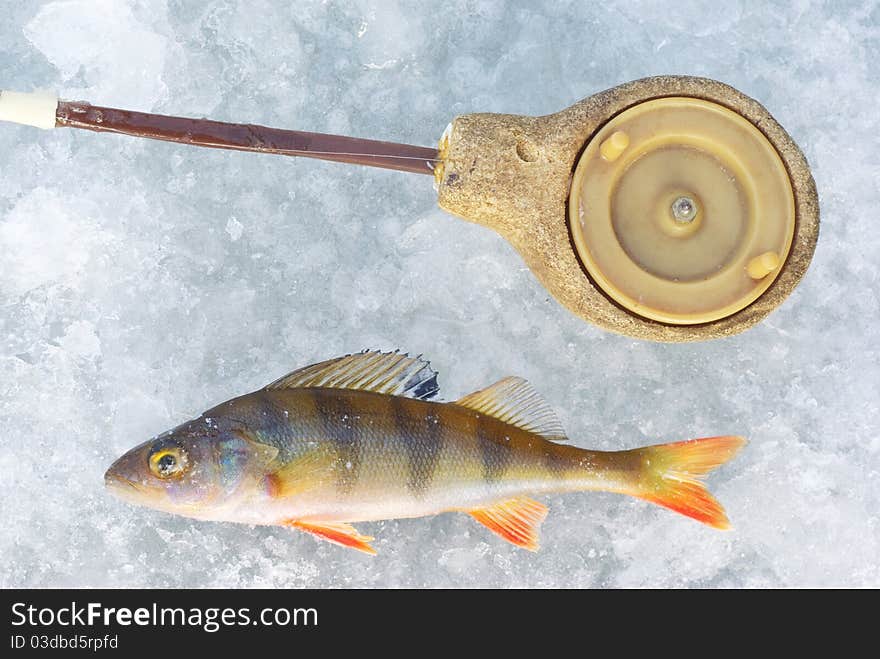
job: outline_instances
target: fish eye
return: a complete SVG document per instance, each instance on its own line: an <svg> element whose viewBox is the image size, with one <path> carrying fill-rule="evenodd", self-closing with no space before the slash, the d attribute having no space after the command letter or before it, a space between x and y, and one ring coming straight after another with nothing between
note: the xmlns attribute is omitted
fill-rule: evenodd
<svg viewBox="0 0 880 659"><path fill-rule="evenodd" d="M165 479L181 476L184 472L188 463L186 452L177 446L160 448L150 455L149 460L149 466L151 471L155 476Z"/></svg>

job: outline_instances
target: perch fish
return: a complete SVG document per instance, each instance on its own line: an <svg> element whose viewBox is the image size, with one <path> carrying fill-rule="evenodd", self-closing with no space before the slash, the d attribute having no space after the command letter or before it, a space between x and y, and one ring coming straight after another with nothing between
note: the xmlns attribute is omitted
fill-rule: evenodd
<svg viewBox="0 0 880 659"><path fill-rule="evenodd" d="M292 527L335 543L373 554L372 537L363 536L351 524L356 522L431 515L449 511L464 512L510 543L535 552L540 526L549 509L529 495L578 491L608 491L626 494L658 504L721 530L730 526L723 509L700 482L706 474L732 457L746 441L738 436L721 436L612 452L588 450L570 446L555 413L524 379L511 376L453 402L431 402L438 390L437 375L426 361L401 354L368 351L325 361L295 371L260 390L223 403L125 453L107 471L104 480L113 493L132 503L197 519Z"/></svg>

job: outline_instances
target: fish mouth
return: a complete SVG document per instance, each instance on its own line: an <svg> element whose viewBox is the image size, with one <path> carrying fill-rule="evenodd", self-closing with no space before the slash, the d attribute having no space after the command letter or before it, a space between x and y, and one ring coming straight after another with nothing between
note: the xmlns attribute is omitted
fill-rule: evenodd
<svg viewBox="0 0 880 659"><path fill-rule="evenodd" d="M106 487L112 490L118 491L121 493L140 493L141 491L137 483L119 474L112 471L105 472L104 478Z"/></svg>

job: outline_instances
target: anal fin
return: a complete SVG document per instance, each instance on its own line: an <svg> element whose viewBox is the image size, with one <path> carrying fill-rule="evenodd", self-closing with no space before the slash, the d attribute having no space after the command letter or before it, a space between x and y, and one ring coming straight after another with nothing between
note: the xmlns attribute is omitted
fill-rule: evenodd
<svg viewBox="0 0 880 659"><path fill-rule="evenodd" d="M338 522L310 522L298 520L283 521L284 525L304 531L329 542L346 547L353 548L368 554L375 555L377 551L368 543L375 538L362 535L350 524Z"/></svg>
<svg viewBox="0 0 880 659"><path fill-rule="evenodd" d="M492 506L468 511L473 518L504 539L513 544L533 552L539 548L539 529L548 512L548 508L539 502L526 497L517 497L496 503Z"/></svg>

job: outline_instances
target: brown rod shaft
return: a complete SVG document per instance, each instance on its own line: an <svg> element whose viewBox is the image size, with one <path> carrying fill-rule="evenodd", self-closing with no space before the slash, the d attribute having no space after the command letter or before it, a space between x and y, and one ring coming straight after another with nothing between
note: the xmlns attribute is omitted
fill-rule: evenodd
<svg viewBox="0 0 880 659"><path fill-rule="evenodd" d="M203 119L184 118L96 106L83 102L60 101L56 113L56 126L78 128L101 132L109 132L205 147L305 157L432 175L438 152L431 148L327 134L278 129L258 125L229 123Z"/></svg>

